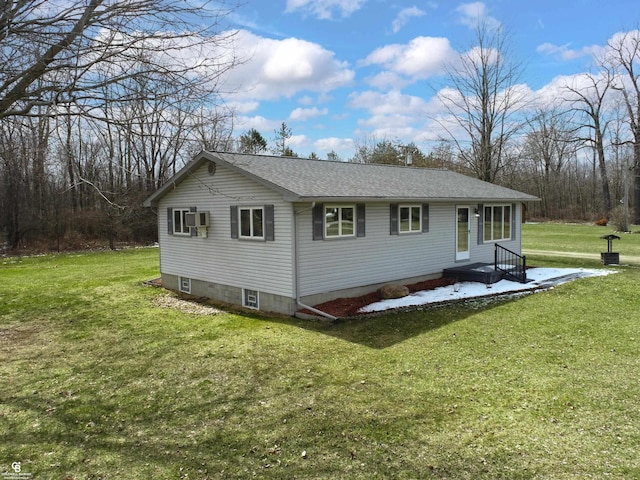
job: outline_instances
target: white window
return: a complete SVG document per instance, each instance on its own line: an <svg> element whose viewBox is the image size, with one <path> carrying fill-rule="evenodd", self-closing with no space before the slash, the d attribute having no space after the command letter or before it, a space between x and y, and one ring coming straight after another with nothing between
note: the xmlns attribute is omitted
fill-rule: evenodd
<svg viewBox="0 0 640 480"><path fill-rule="evenodd" d="M264 239L264 211L263 207L240 207L239 210L240 223L239 221L240 234L240 238L259 239Z"/></svg>
<svg viewBox="0 0 640 480"><path fill-rule="evenodd" d="M255 290L243 289L243 306L254 309L259 309L259 292Z"/></svg>
<svg viewBox="0 0 640 480"><path fill-rule="evenodd" d="M484 207L483 232L483 238L485 242L506 240L510 240L512 235L512 228L511 221L512 209L511 205L488 205Z"/></svg>
<svg viewBox="0 0 640 480"><path fill-rule="evenodd" d="M351 237L355 236L355 206L351 205L352 206L325 206L324 217L324 226L325 238L346 237Z"/></svg>
<svg viewBox="0 0 640 480"><path fill-rule="evenodd" d="M172 215L173 235L191 235L191 231L187 224L186 217L190 210L189 208L172 208Z"/></svg>
<svg viewBox="0 0 640 480"><path fill-rule="evenodd" d="M191 279L187 277L179 277L179 291L185 293L190 294L191 292Z"/></svg>
<svg viewBox="0 0 640 480"><path fill-rule="evenodd" d="M399 233L405 233L422 232L422 207L419 205L399 205Z"/></svg>

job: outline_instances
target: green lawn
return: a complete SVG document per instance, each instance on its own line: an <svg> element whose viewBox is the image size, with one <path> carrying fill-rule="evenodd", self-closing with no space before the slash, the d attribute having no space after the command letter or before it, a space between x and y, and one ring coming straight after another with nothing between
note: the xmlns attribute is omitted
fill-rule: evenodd
<svg viewBox="0 0 640 480"><path fill-rule="evenodd" d="M490 304L473 303L331 324L276 317L240 314L198 315L155 305L165 291L141 286L141 281L157 276L158 249L143 249L118 252L0 259L0 473L10 471L11 462L21 462L22 470L37 479L232 479L236 478L471 479L565 479L640 478L640 381L638 268L619 268L616 275L578 280L545 292Z"/></svg>
<svg viewBox="0 0 640 480"><path fill-rule="evenodd" d="M614 251L618 251L623 255L640 256L640 227L634 226L631 233L615 232L612 227L603 227L592 224L569 224L547 223L534 224L526 223L523 227L523 249L542 250L551 250L567 252L580 252L597 254L607 251L607 241L600 238L605 235L613 234L619 236L621 240L613 240Z"/></svg>

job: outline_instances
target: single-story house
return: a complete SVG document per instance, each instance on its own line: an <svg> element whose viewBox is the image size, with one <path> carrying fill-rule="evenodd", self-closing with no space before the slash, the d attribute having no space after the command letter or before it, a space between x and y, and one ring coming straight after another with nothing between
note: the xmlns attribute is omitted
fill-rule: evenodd
<svg viewBox="0 0 640 480"><path fill-rule="evenodd" d="M158 209L161 282L166 288L250 308L293 315L301 309L338 298L364 295L388 283L408 284L441 277L444 269L474 262L493 262L495 242L521 254L522 205L536 197L446 170L244 154L203 151L145 201L144 205Z"/></svg>

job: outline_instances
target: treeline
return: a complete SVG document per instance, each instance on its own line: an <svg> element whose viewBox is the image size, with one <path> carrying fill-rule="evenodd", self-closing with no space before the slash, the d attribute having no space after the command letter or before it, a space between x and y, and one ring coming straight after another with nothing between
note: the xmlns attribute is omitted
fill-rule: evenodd
<svg viewBox="0 0 640 480"><path fill-rule="evenodd" d="M190 112L173 110L165 102L155 103L147 100L139 104L134 115L124 109L112 109L118 116L88 119L71 113L3 119L0 135L0 229L11 247L37 244L46 249L82 248L94 241L108 242L112 249L119 242L154 242L157 237L156 213L140 205L145 198L202 149L298 156L286 143L292 132L284 122L270 142L254 129L234 138L231 131L232 116L199 107ZM632 146L609 141L606 148L608 187L613 208L607 206L602 194L602 179L596 153L581 141L574 126L565 117L557 116L538 123L513 144L496 179L496 183L538 196L542 201L528 205L528 218L594 222L608 216L614 222L624 222L623 200L629 197L633 159ZM446 168L469 175L475 175L451 141L443 140L427 154L413 143L405 144L385 139L360 139L352 156L344 159L333 151L323 157L330 160L431 168Z"/></svg>
<svg viewBox="0 0 640 480"><path fill-rule="evenodd" d="M146 243L156 241L157 231L155 212L142 206L142 201L202 149L298 156L286 143L292 132L284 122L270 142L255 130L250 130L237 137L232 136L232 116L206 110L201 106L188 113L183 108L181 117L164 102L156 103L146 100L137 105L137 113L126 116L131 110L115 109L117 117L88 118L70 114L41 115L3 119L0 135L0 227L10 248L36 244L45 249L82 248L98 240L106 242L113 248L120 242ZM542 115L531 121L531 128L512 144L496 179L496 183L541 197L541 201L528 206L528 218L544 220L596 221L606 217L620 229L625 229L625 200L631 200L633 154L632 146L609 138L605 150L609 206L602 194L602 173L596 151L582 140L569 111L543 120ZM446 168L470 175L476 175L452 141L444 140L426 153L413 143L405 144L385 139L360 139L352 157L343 158L333 151L324 157L330 160L432 168Z"/></svg>

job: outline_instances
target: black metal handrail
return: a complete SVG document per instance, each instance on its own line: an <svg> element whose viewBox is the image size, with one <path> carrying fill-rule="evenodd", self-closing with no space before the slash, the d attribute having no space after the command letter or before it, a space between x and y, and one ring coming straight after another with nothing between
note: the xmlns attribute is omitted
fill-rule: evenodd
<svg viewBox="0 0 640 480"><path fill-rule="evenodd" d="M495 244L494 265L495 270L503 272L505 276L510 277L522 283L526 283L526 256L520 255L498 244Z"/></svg>

